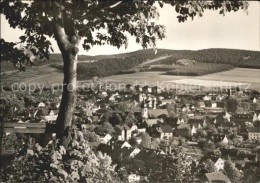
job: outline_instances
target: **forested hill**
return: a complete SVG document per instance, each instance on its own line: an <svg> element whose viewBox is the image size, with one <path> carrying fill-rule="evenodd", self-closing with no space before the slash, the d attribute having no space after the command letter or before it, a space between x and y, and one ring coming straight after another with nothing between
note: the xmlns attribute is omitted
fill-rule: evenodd
<svg viewBox="0 0 260 183"><path fill-rule="evenodd" d="M163 57L168 56L168 58L162 59L155 62L151 65L170 65L181 59L187 59L196 60L197 62L223 64L230 64L233 66L237 67L260 68L260 52L256 51L252 51L231 49L207 49L195 51L185 50L176 50L158 49L156 55L154 49L146 49L127 53L111 55L105 55L93 56L79 55L78 59L79 61L78 71L78 75L79 79L83 79L89 77L95 76L97 75L102 77L117 74L123 71L131 69L136 66L149 60ZM50 64L57 63L62 63L62 58L60 54L52 54L49 61L36 63L36 65ZM12 64L5 62L1 62L2 72L14 69Z"/></svg>
<svg viewBox="0 0 260 183"><path fill-rule="evenodd" d="M188 59L195 60L198 62L208 63L225 64L229 64L238 67L260 68L260 52L254 51L241 50L229 49L207 49L195 51L185 50L174 50L158 49L156 55L154 49L148 49L146 50L141 50L133 52L115 55L99 56L89 57L93 60L99 60L94 62L88 63L79 63L78 72L79 79L83 79L87 77L97 75L102 77L117 74L125 70L128 70L144 62L152 59L159 58L164 56L168 56L168 58L161 60L157 62L153 62L153 64L161 64L170 65L174 63L180 59ZM78 60L88 60L83 57L85 56L80 56Z"/></svg>
<svg viewBox="0 0 260 183"><path fill-rule="evenodd" d="M230 64L239 67L247 67L260 68L260 52L254 51L241 50L231 49L203 49L205 50L191 51L172 51L171 56L170 58L161 62L161 64L171 64L177 60L182 59L188 59L195 60L198 62L213 63Z"/></svg>

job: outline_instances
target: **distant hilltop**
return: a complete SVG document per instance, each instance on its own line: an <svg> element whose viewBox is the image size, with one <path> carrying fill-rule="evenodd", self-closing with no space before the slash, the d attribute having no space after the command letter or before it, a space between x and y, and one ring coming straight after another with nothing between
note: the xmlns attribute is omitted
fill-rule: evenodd
<svg viewBox="0 0 260 183"><path fill-rule="evenodd" d="M203 68L198 72L202 74L196 74L195 70L192 75L198 75L205 74L227 70L229 70L235 67L260 68L260 52L256 51L252 51L231 49L205 49L196 51L188 50L176 50L158 49L156 55L154 49L145 49L127 53L111 55L91 56L93 57L85 56L79 56L79 61L80 67L78 67L78 73L79 79L84 79L91 76L98 76L103 77L123 73L132 73L144 71L152 69L159 71L166 71L183 69L178 66L183 65L190 65L190 62L194 63L190 67ZM98 61L91 63L80 63L81 60L86 60L87 58ZM218 68L214 70L206 72L204 70L208 69L210 66ZM179 74L185 75L186 71L185 70ZM192 68L187 68L189 74ZM173 65L178 65L175 69ZM165 68L171 69L169 70L165 70ZM176 73L175 71L170 73Z"/></svg>
<svg viewBox="0 0 260 183"><path fill-rule="evenodd" d="M158 49L155 53L155 49L147 49L126 53L110 55L100 55L96 56L78 55L78 79L84 79L95 76L103 77L123 73L132 73L150 70L157 71L166 71L170 74L184 75L189 74L196 75L200 75L232 69L234 67L256 68L260 68L260 51L252 51L244 50L211 48L213 49L206 49L194 51L195 50L180 50ZM56 64L62 69L62 58L61 54L51 54L49 62L37 62L35 65ZM3 72L11 70L14 70L13 65L7 62L2 62L1 64ZM217 69L209 69L214 66ZM184 68L180 66L186 66Z"/></svg>

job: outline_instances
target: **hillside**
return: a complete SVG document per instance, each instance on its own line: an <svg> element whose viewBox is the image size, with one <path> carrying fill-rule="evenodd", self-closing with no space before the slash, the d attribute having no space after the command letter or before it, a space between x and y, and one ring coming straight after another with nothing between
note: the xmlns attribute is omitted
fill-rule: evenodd
<svg viewBox="0 0 260 183"><path fill-rule="evenodd" d="M241 50L229 49L207 49L195 51L185 50L176 50L158 49L157 53L156 55L153 49L146 49L127 53L111 55L103 55L93 56L79 55L78 79L85 79L96 75L102 77L113 75L124 72L125 71L136 72L149 69L155 67L157 68L154 70L160 70L160 67L162 71L166 71L164 69L170 65L176 65L176 61L184 59L195 60L197 64L203 63L207 63L222 64L221 68L224 70L234 67L260 68L260 52L254 51ZM52 54L49 61L41 62L37 62L36 65L55 64L62 65L62 58L60 54ZM11 70L14 70L13 65L7 62L1 62L1 71L3 72ZM148 62L152 60L156 61ZM171 69L167 69L168 72ZM176 73L175 71L170 73ZM177 68L179 69L179 65ZM140 67L142 68L140 71ZM144 69L141 67L145 67ZM186 68L183 70L187 70Z"/></svg>
<svg viewBox="0 0 260 183"><path fill-rule="evenodd" d="M176 62L177 60L184 59L196 60L197 62L212 63L230 64L237 67L247 67L260 68L260 52L254 51L241 50L229 49L203 49L205 50L191 51L173 51L168 59L162 60L161 62L155 63L153 64L163 64L170 65Z"/></svg>
<svg viewBox="0 0 260 183"><path fill-rule="evenodd" d="M83 79L87 77L97 75L103 77L112 75L120 73L134 73L136 72L154 70L153 66L157 64L157 68L155 70L160 71L182 69L181 75L185 75L186 71L188 76L191 71L193 67L192 75L197 72L196 68L199 69L198 74L199 75L223 71L232 69L234 67L260 68L260 52L254 51L239 50L229 49L208 49L195 51L183 50L171 50L159 49L156 55L154 54L154 50L148 49L129 53L102 57L98 62L92 63L81 63L78 71L79 79ZM196 61L196 64L187 68L184 66L182 67L174 67L177 61L183 59L187 59ZM175 74L180 72L173 71L175 72L168 72L168 74ZM211 62L216 67L209 67ZM165 69L165 66L169 68L173 67L175 68L169 69ZM152 60L156 60L156 57L158 61L150 61ZM163 57L165 59L159 59ZM218 64L222 64L218 66Z"/></svg>

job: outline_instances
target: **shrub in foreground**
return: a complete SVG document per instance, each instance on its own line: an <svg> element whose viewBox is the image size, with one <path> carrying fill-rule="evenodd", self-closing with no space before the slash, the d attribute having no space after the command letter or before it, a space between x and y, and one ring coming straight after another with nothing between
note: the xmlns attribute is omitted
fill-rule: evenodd
<svg viewBox="0 0 260 183"><path fill-rule="evenodd" d="M110 157L102 154L101 153L95 154L84 137L84 131L79 130L74 126L68 130L68 133L62 145L59 145L56 140L50 141L46 147L42 147L38 144L30 144L25 146L8 166L2 168L1 172L2 176L2 181L11 182L36 182L34 181L43 182L101 182L120 182L117 178L117 173L114 171L115 167L111 165L112 162Z"/></svg>

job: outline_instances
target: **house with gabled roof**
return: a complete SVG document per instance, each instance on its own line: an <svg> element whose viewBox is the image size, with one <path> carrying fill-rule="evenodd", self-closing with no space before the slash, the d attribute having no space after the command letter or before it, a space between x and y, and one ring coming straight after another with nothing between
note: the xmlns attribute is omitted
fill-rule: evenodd
<svg viewBox="0 0 260 183"><path fill-rule="evenodd" d="M260 113L255 112L253 116L253 122L258 121L260 121Z"/></svg>
<svg viewBox="0 0 260 183"><path fill-rule="evenodd" d="M183 118L177 118L177 120L176 124L179 125L186 122L184 120Z"/></svg>
<svg viewBox="0 0 260 183"><path fill-rule="evenodd" d="M192 136L197 133L197 130L202 128L202 127L206 126L206 121L202 118L191 118L188 120L188 124L190 124L191 128L191 134Z"/></svg>
<svg viewBox="0 0 260 183"><path fill-rule="evenodd" d="M174 135L176 136L189 137L191 136L191 129L190 124L184 123L180 124L174 131Z"/></svg>
<svg viewBox="0 0 260 183"><path fill-rule="evenodd" d="M219 157L215 156L213 156L205 155L205 156L201 158L201 162L203 162L209 159L213 162L215 167L217 171L223 170L224 168L224 163L225 163L223 159Z"/></svg>
<svg viewBox="0 0 260 183"><path fill-rule="evenodd" d="M114 149L120 149L125 147L129 148L133 147L126 141L118 140L114 140L116 141L110 143L110 145L114 147ZM113 137L111 140L112 142Z"/></svg>
<svg viewBox="0 0 260 183"><path fill-rule="evenodd" d="M101 137L101 143L103 143L107 144L112 138L112 136L108 133L103 137Z"/></svg>
<svg viewBox="0 0 260 183"><path fill-rule="evenodd" d="M158 127L156 127L156 130L159 135L159 138L162 139L168 139L173 136L173 131L171 126L167 125L161 125Z"/></svg>

